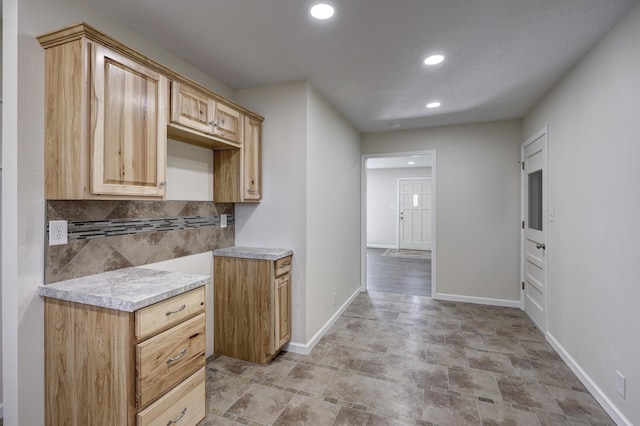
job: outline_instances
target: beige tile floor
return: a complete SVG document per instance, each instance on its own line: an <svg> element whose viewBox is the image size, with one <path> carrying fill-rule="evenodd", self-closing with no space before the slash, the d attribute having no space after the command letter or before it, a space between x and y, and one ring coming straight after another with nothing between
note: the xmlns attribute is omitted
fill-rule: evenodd
<svg viewBox="0 0 640 426"><path fill-rule="evenodd" d="M371 292L360 294L308 356L284 352L269 365L261 366L221 356L213 356L207 366L207 416L202 425L407 425L614 425L612 421L524 314L517 309L437 301L427 297Z"/></svg>

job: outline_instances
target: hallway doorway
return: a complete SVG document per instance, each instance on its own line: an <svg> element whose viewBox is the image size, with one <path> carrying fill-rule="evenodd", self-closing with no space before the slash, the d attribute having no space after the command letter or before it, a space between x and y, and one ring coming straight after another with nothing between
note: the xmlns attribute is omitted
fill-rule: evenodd
<svg viewBox="0 0 640 426"><path fill-rule="evenodd" d="M435 292L435 198L436 190L435 167L435 151L405 153L392 153L373 155L364 155L362 163L362 277L361 288L365 290L431 297ZM415 225L412 229L419 233L410 237L418 242L410 247L401 241L407 240L406 221L410 213ZM402 185L403 182L428 182L429 191L423 191L425 185ZM420 217L428 213L429 218ZM419 240L425 240L425 244L421 244Z"/></svg>

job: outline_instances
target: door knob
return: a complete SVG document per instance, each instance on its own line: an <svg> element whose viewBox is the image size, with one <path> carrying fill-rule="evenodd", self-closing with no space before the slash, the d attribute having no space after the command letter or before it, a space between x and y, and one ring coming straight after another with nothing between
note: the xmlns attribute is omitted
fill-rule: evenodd
<svg viewBox="0 0 640 426"><path fill-rule="evenodd" d="M536 247L537 249L541 249L545 250L546 248L545 244L543 243L536 243Z"/></svg>

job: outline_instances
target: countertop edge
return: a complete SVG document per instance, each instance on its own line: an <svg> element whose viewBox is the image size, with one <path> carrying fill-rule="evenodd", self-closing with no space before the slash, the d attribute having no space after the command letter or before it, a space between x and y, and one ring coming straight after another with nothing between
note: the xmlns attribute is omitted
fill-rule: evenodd
<svg viewBox="0 0 640 426"><path fill-rule="evenodd" d="M211 277L204 277L186 284L163 291L140 300L126 300L103 296L92 295L84 293L77 293L67 289L60 289L52 287L52 285L39 285L39 296L47 298L62 300L87 305L127 312L133 312L191 290L205 286L211 282Z"/></svg>
<svg viewBox="0 0 640 426"><path fill-rule="evenodd" d="M213 250L213 257L226 257L250 259L265 260L275 261L293 255L293 250L281 248L266 248L236 246Z"/></svg>

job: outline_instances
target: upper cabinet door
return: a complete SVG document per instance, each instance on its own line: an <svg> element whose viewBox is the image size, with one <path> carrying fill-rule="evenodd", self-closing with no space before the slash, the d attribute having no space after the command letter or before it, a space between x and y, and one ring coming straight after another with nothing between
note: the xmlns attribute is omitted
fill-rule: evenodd
<svg viewBox="0 0 640 426"><path fill-rule="evenodd" d="M171 92L172 96L171 109L171 121L206 133L211 133L214 119L215 101L207 95L188 86L172 80L172 84Z"/></svg>
<svg viewBox="0 0 640 426"><path fill-rule="evenodd" d="M243 150L243 201L247 201L251 202L260 201L261 197L261 123L248 117L245 117L245 134Z"/></svg>
<svg viewBox="0 0 640 426"><path fill-rule="evenodd" d="M164 196L166 184L165 179L166 157L166 110L168 99L168 78L136 62L93 43L92 54L93 70L91 92L91 147L92 169L91 192L95 194L130 196Z"/></svg>
<svg viewBox="0 0 640 426"><path fill-rule="evenodd" d="M243 114L229 106L217 101L215 109L215 114L213 126L213 133L217 136L237 144L241 144L243 139Z"/></svg>

